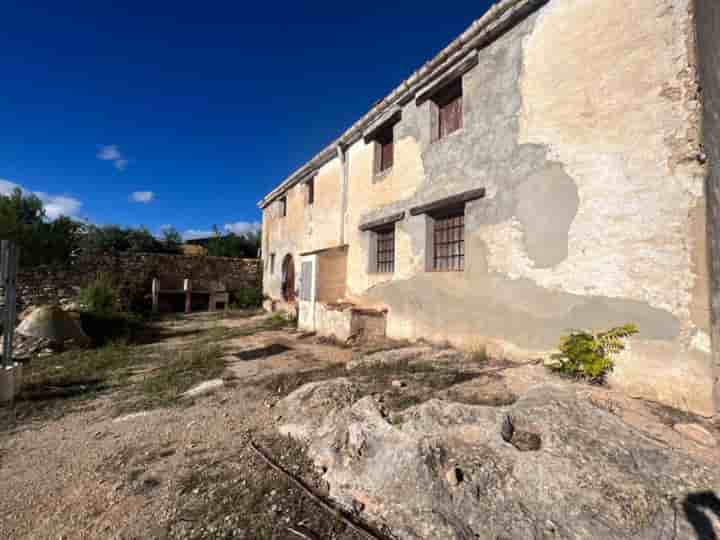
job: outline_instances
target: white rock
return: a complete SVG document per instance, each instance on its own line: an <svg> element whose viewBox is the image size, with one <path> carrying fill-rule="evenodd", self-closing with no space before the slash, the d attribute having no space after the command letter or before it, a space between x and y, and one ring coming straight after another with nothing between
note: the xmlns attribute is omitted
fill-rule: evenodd
<svg viewBox="0 0 720 540"><path fill-rule="evenodd" d="M142 412L133 413L122 416L117 418L112 421L119 423L133 420L149 416L154 412L148 411L140 411Z"/></svg>
<svg viewBox="0 0 720 540"><path fill-rule="evenodd" d="M221 379L214 379L212 380L206 381L192 388L184 393L182 397L197 397L209 394L214 392L224 386L224 381Z"/></svg>

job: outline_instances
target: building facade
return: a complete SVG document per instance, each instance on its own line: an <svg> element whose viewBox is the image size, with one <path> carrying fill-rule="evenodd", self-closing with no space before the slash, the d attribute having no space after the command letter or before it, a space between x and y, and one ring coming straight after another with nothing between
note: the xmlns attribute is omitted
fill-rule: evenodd
<svg viewBox="0 0 720 540"><path fill-rule="evenodd" d="M641 329L619 361L610 383L631 393L711 416L716 409L717 354L720 338L713 314L719 311L717 250L718 175L718 6L711 0L506 0L499 3L331 144L262 199L264 287L274 309L297 309L301 327L344 338L359 332L382 332L393 338L447 342L460 347L487 347L490 353L512 359L536 358L550 352L569 328L600 329L631 322Z"/></svg>

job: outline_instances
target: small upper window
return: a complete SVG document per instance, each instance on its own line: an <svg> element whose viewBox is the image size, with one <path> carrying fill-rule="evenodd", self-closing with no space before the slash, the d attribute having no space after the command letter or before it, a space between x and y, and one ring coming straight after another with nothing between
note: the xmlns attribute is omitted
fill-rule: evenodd
<svg viewBox="0 0 720 540"><path fill-rule="evenodd" d="M465 254L464 239L464 208L451 211L447 211L433 219L433 271L463 271Z"/></svg>
<svg viewBox="0 0 720 540"><path fill-rule="evenodd" d="M432 98L437 110L437 124L435 127L434 140L441 139L462 128L463 123L462 88L462 79L458 78L456 81L443 88L437 95Z"/></svg>
<svg viewBox="0 0 720 540"><path fill-rule="evenodd" d="M384 129L376 136L375 143L375 173L378 174L387 171L393 167L394 161L394 126L391 125Z"/></svg>
<svg viewBox="0 0 720 540"><path fill-rule="evenodd" d="M395 261L395 227L393 223L392 227L376 231L376 271L379 273L393 273Z"/></svg>
<svg viewBox="0 0 720 540"><path fill-rule="evenodd" d="M273 253L271 253L269 258L270 274L272 275L274 274L275 266L275 254Z"/></svg>
<svg viewBox="0 0 720 540"><path fill-rule="evenodd" d="M312 178L311 179L307 181L307 204L309 205L313 205L314 203L315 189L315 180L316 179Z"/></svg>
<svg viewBox="0 0 720 540"><path fill-rule="evenodd" d="M285 196L279 199L279 211L280 217L286 217L287 215L287 197Z"/></svg>

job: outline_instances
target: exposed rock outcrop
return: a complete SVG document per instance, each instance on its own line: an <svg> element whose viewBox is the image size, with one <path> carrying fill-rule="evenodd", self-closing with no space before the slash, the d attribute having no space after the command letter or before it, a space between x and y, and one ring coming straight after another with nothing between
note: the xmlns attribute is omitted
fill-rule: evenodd
<svg viewBox="0 0 720 540"><path fill-rule="evenodd" d="M308 442L310 456L323 473L333 499L350 509L362 508L367 519L387 524L399 539L515 539L542 538L565 539L697 539L710 526L720 532L720 517L699 507L697 501L720 500L712 490L720 487L720 470L694 453L668 446L654 435L647 434L591 401L572 385L546 384L528 390L515 404L505 407L474 406L433 399L392 416L388 415L379 396L366 396L352 403L352 388L347 378L303 386L278 404L285 411L281 431Z"/></svg>

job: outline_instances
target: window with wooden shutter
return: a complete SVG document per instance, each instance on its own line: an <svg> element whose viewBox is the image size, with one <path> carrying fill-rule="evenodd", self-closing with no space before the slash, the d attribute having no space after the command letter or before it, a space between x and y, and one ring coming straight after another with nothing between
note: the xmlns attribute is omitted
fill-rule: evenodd
<svg viewBox="0 0 720 540"><path fill-rule="evenodd" d="M389 126L377 134L375 141L375 165L374 169L376 174L382 173L392 168L394 164L394 133L393 126Z"/></svg>
<svg viewBox="0 0 720 540"><path fill-rule="evenodd" d="M307 197L308 205L313 205L314 203L315 185L315 180L313 176L307 183Z"/></svg>
<svg viewBox="0 0 720 540"><path fill-rule="evenodd" d="M433 98L437 111L437 121L435 139L441 139L462 128L463 123L462 88L462 80L458 79L456 82L452 83L443 89Z"/></svg>

